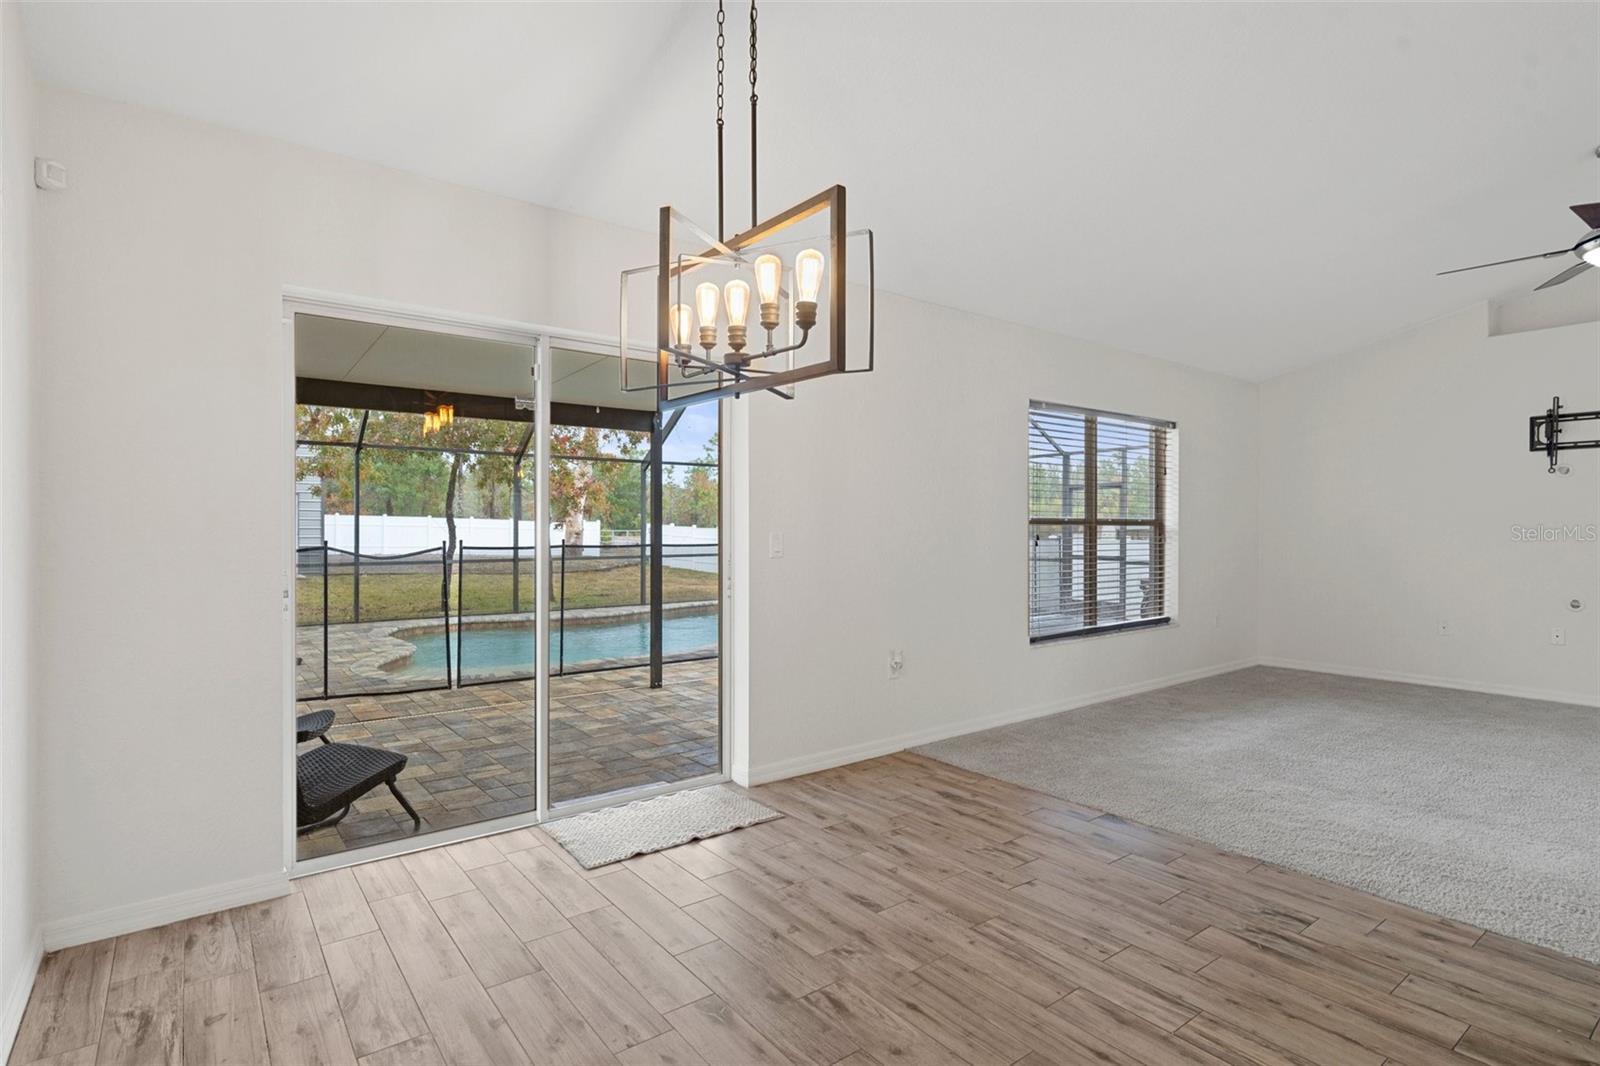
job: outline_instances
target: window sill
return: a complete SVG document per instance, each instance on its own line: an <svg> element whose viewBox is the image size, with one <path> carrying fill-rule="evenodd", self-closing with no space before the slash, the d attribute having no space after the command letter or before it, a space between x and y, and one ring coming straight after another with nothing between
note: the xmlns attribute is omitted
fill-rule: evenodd
<svg viewBox="0 0 1600 1066"><path fill-rule="evenodd" d="M1059 633L1030 636L1030 645L1038 645L1131 631L1155 628L1171 624L1173 620L1169 615L1157 618L1143 619L1068 631Z"/></svg>

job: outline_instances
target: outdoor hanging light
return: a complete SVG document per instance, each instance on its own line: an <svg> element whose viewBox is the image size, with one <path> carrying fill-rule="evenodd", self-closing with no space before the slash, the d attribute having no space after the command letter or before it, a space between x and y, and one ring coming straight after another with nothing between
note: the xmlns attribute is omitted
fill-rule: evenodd
<svg viewBox="0 0 1600 1066"><path fill-rule="evenodd" d="M428 436L453 423L454 417L454 404L440 404L435 409L424 413L422 431L424 436Z"/></svg>
<svg viewBox="0 0 1600 1066"><path fill-rule="evenodd" d="M658 262L622 272L620 320L621 386L627 392L655 390L661 412L761 390L791 399L795 382L835 374L871 371L874 359L874 255L872 230L847 230L844 186L836 185L761 222L757 212L757 6L751 2L749 21L751 140L750 173L751 227L729 237L724 226L724 7L718 0L716 45L717 237L667 205L660 210ZM656 379L648 383L629 383L630 341L627 325L631 280L654 280ZM846 365L847 242L860 238L866 254L866 284L854 281L854 295L865 298L865 365ZM751 337L751 304L757 309L758 335ZM783 287L786 276L793 282L793 292Z"/></svg>

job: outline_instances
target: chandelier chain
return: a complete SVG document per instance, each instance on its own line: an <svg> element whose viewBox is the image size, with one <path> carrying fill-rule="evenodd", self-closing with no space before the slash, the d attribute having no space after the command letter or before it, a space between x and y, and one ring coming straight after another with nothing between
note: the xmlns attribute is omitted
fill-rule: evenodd
<svg viewBox="0 0 1600 1066"><path fill-rule="evenodd" d="M755 0L751 0L749 18L749 51L750 65L749 72L751 119L751 224L752 230L758 224L757 201L757 107L758 103L757 84L757 5Z"/></svg>
<svg viewBox="0 0 1600 1066"><path fill-rule="evenodd" d="M724 54L725 36L724 32L725 16L723 1L719 0L717 11L716 62L716 116L717 164L718 238L722 239L726 235L724 213L724 77L725 65Z"/></svg>

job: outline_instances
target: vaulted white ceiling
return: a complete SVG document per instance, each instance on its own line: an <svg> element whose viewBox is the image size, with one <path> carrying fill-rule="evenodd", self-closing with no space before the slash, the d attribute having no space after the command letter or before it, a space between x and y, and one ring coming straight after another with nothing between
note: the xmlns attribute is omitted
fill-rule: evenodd
<svg viewBox="0 0 1600 1066"><path fill-rule="evenodd" d="M1260 379L1481 300L1529 290L1563 264L1533 263L1439 279L1436 270L1570 246L1584 230L1566 206L1600 198L1600 4L1207 4L767 3L760 6L761 209L770 212L836 181L849 186L851 221L878 231L880 285L892 291L1251 379ZM712 3L619 4L31 4L25 18L37 74L44 80L647 230L666 201L714 220ZM745 5L729 3L729 229L748 218ZM1600 302L1600 270L1578 281Z"/></svg>

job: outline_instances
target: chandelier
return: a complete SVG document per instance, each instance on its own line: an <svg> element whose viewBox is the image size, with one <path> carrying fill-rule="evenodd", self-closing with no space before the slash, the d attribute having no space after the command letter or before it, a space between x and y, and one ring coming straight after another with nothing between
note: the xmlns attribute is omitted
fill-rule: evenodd
<svg viewBox="0 0 1600 1066"><path fill-rule="evenodd" d="M428 436L453 423L455 414L454 404L448 403L441 403L431 410L424 412L422 430L423 436Z"/></svg>
<svg viewBox="0 0 1600 1066"><path fill-rule="evenodd" d="M874 355L874 263L872 230L846 228L846 188L837 184L762 221L757 212L757 6L749 4L750 180L751 221L748 229L728 236L725 225L724 110L724 6L717 4L716 68L717 224L715 236L668 204L660 209L658 262L622 272L619 330L622 389L629 392L655 390L661 412L763 390L791 400L796 382L829 375L872 371ZM653 280L653 309L656 374L649 384L629 381L629 298L638 299L637 282ZM847 254L852 241L865 246L866 284L847 278ZM865 329L851 335L846 304L850 294L866 298ZM848 341L865 342L866 357L852 366L845 356Z"/></svg>

